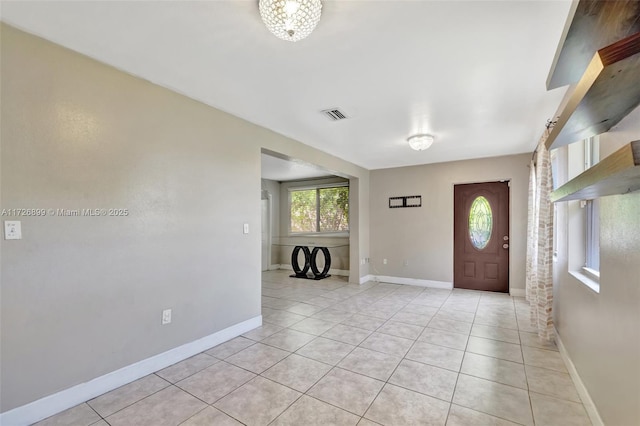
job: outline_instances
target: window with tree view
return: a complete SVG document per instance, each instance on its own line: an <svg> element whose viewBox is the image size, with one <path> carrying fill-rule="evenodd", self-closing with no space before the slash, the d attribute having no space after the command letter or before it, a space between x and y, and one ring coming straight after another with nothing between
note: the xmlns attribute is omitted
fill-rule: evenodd
<svg viewBox="0 0 640 426"><path fill-rule="evenodd" d="M290 190L290 233L316 233L341 232L348 231L349 203L349 186L336 186L334 187L323 187L295 190Z"/></svg>

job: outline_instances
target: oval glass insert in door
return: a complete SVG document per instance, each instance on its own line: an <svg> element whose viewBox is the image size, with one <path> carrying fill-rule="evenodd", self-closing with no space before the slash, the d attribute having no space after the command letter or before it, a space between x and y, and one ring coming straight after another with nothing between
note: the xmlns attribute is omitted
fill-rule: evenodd
<svg viewBox="0 0 640 426"><path fill-rule="evenodd" d="M492 210L488 201L483 195L476 197L471 206L469 213L469 224L468 229L471 242L476 249L483 250L487 245L491 237L493 222Z"/></svg>

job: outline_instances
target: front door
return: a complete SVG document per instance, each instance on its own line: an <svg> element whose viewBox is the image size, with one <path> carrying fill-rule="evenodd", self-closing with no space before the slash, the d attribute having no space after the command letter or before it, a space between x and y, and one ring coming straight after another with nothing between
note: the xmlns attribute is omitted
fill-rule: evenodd
<svg viewBox="0 0 640 426"><path fill-rule="evenodd" d="M507 182L491 182L485 183L454 185L454 287L459 288L509 293L509 186Z"/></svg>

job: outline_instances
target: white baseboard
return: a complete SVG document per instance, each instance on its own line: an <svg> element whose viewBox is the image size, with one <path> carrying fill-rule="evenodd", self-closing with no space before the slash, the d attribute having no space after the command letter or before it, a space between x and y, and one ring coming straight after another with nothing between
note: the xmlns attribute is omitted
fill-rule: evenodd
<svg viewBox="0 0 640 426"><path fill-rule="evenodd" d="M277 270L281 269L281 265L279 264L273 264L268 267L268 270L273 271L273 270Z"/></svg>
<svg viewBox="0 0 640 426"><path fill-rule="evenodd" d="M350 275L350 271L346 270L336 269L330 269L328 273L331 275L342 276L348 276ZM293 269L291 265L285 264L279 264L279 269L292 271L291 272L293 273Z"/></svg>
<svg viewBox="0 0 640 426"><path fill-rule="evenodd" d="M363 284L370 281L374 281L376 277L370 274L359 278L359 284Z"/></svg>
<svg viewBox="0 0 640 426"><path fill-rule="evenodd" d="M415 286L435 288L442 289L453 289L453 282L447 282L430 280L407 278L402 277L380 276L373 276L374 281L376 279L381 282L396 284L411 285Z"/></svg>
<svg viewBox="0 0 640 426"><path fill-rule="evenodd" d="M564 361L568 371L576 387L578 393L593 426L604 426L604 424L593 401L590 396L588 391L581 379L558 333L557 329L555 330L556 341L560 354Z"/></svg>
<svg viewBox="0 0 640 426"><path fill-rule="evenodd" d="M262 325L262 316L258 316L202 338L151 357L96 378L0 414L0 425L14 426L29 425L131 382L197 354L249 331Z"/></svg>
<svg viewBox="0 0 640 426"><path fill-rule="evenodd" d="M525 289L515 288L510 288L509 291L510 296L515 297L525 297L526 295L526 291Z"/></svg>

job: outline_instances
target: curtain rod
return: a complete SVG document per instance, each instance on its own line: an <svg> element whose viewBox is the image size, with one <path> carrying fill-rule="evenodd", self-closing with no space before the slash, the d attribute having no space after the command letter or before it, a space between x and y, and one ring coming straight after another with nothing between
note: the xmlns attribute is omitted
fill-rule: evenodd
<svg viewBox="0 0 640 426"><path fill-rule="evenodd" d="M559 117L555 117L557 118L555 120L549 119L548 118L545 125L546 131L549 131L557 124ZM531 162L532 161L534 161L534 159L537 153L538 148L537 145L532 154Z"/></svg>

